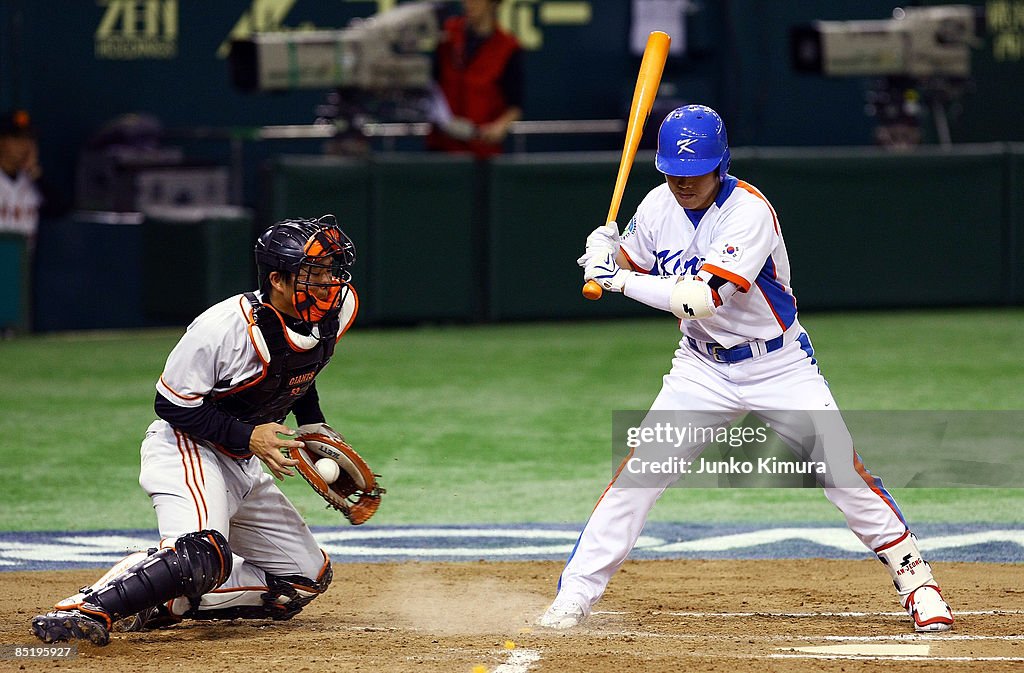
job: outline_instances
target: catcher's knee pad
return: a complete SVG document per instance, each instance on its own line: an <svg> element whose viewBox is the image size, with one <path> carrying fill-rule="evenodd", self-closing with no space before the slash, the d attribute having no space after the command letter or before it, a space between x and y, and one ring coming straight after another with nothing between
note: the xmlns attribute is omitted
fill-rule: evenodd
<svg viewBox="0 0 1024 673"><path fill-rule="evenodd" d="M215 530L204 530L183 535L175 541L174 550L182 567L185 571L182 584L182 590L178 595L197 597L210 591L225 582L232 571L233 559L228 542L220 532Z"/></svg>
<svg viewBox="0 0 1024 673"><path fill-rule="evenodd" d="M125 617L156 606L180 596L198 597L223 583L231 572L232 558L226 539L218 531L206 530L183 535L176 540L174 546L156 550L109 579L105 585L91 587L82 594L82 609L99 608L110 621Z"/></svg>

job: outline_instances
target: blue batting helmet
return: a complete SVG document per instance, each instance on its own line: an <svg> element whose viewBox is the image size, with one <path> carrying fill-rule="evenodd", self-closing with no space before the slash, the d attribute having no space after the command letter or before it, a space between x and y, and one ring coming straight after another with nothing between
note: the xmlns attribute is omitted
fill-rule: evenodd
<svg viewBox="0 0 1024 673"><path fill-rule="evenodd" d="M659 129L658 146L655 163L658 170L665 175L687 177L704 175L718 169L720 179L724 179L729 167L730 159L726 129L721 117L711 108L701 105L690 105L675 109L666 116Z"/></svg>

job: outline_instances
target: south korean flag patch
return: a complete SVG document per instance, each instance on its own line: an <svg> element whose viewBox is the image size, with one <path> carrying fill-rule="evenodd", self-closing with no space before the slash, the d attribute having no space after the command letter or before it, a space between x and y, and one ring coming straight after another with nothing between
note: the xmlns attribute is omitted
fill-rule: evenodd
<svg viewBox="0 0 1024 673"><path fill-rule="evenodd" d="M741 257L741 251L738 245L731 244L726 244L722 250L722 255L724 259L730 259L733 261L739 261Z"/></svg>

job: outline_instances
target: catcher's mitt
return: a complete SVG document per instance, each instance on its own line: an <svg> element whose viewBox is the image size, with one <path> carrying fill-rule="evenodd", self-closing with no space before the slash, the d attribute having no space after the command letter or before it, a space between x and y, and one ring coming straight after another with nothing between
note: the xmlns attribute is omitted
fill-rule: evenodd
<svg viewBox="0 0 1024 673"><path fill-rule="evenodd" d="M328 507L338 510L354 525L365 523L378 509L385 490L377 484L375 475L364 460L341 436L325 424L316 424L315 431L308 431L308 426L301 426L295 439L305 444L305 448L291 451L292 457L299 461L298 472L327 503ZM336 462L340 468L340 476L329 485L315 467L315 462L325 457Z"/></svg>

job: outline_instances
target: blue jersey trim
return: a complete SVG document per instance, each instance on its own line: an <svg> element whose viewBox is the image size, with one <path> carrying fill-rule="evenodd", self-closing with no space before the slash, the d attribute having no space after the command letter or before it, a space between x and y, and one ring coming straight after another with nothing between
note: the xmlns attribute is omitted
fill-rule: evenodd
<svg viewBox="0 0 1024 673"><path fill-rule="evenodd" d="M773 259L769 256L755 281L756 285L760 288L773 311L781 321L784 329L788 329L794 322L797 314L797 309L795 296L785 289L776 279L777 274Z"/></svg>
<svg viewBox="0 0 1024 673"><path fill-rule="evenodd" d="M811 360L812 365L816 365L816 359L814 356L814 350L806 333L801 333L797 338L797 340L801 346L801 348Z"/></svg>
<svg viewBox="0 0 1024 673"><path fill-rule="evenodd" d="M718 194L715 199L714 204L721 208L725 202L733 192L738 183L738 179L732 176L727 175L723 181ZM684 211L695 229L696 229L704 215L710 207L708 208L696 210L684 209Z"/></svg>
<svg viewBox="0 0 1024 673"><path fill-rule="evenodd" d="M738 183L738 179L728 174L723 181L718 195L715 200L715 204L720 208L724 205L724 203L732 194Z"/></svg>
<svg viewBox="0 0 1024 673"><path fill-rule="evenodd" d="M707 212L708 208L697 210L683 209L689 219L695 230L696 229L700 221L706 212Z"/></svg>

